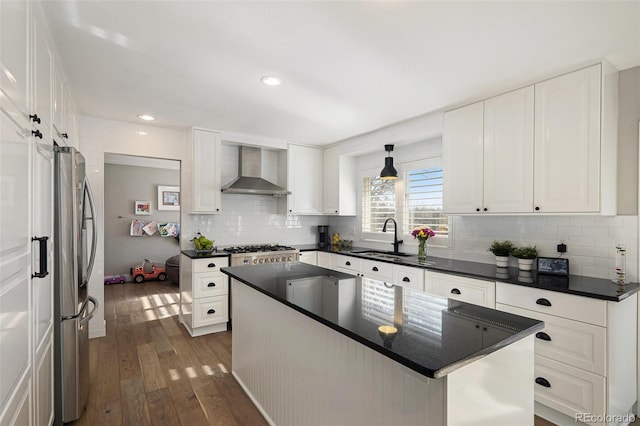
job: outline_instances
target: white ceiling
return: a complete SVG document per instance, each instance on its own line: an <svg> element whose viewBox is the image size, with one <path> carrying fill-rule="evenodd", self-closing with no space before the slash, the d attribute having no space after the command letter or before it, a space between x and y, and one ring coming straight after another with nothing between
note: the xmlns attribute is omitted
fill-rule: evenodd
<svg viewBox="0 0 640 426"><path fill-rule="evenodd" d="M46 1L42 3L71 91L81 114L136 123L136 114L147 113L157 117L156 125L167 127L196 126L315 145L327 144L470 100L490 95L606 58L620 70L640 65L640 1L586 1L410 2L394 1L360 2L129 1ZM280 87L265 87L259 81L263 75L276 75L284 81Z"/></svg>

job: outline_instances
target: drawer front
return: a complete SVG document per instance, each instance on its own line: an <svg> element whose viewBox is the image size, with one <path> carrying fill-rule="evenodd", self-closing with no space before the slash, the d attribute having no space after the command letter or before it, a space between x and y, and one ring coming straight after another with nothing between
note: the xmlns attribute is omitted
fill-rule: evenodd
<svg viewBox="0 0 640 426"><path fill-rule="evenodd" d="M604 377L591 373L536 355L534 372L535 401L557 410L573 418L579 413L590 413L594 415L605 415L605 393L606 381ZM548 387L537 382L548 383Z"/></svg>
<svg viewBox="0 0 640 426"><path fill-rule="evenodd" d="M496 296L497 302L543 313L606 327L607 308L606 301L544 290L503 283L498 282L497 287Z"/></svg>
<svg viewBox="0 0 640 426"><path fill-rule="evenodd" d="M211 325L226 322L228 321L228 300L226 295L194 300L193 305L193 328L197 327Z"/></svg>
<svg viewBox="0 0 640 426"><path fill-rule="evenodd" d="M219 272L220 267L225 267L229 266L228 257L214 257L216 258L199 259L193 260L193 270L195 273L204 272Z"/></svg>
<svg viewBox="0 0 640 426"><path fill-rule="evenodd" d="M317 252L317 266L329 269L331 269L332 264L331 266L332 257L331 253L321 252Z"/></svg>
<svg viewBox="0 0 640 426"><path fill-rule="evenodd" d="M194 274L194 298L198 298L218 296L228 294L228 283L229 279L228 276L222 273L201 273L197 274Z"/></svg>
<svg viewBox="0 0 640 426"><path fill-rule="evenodd" d="M353 257L341 255L334 254L332 261L332 267L339 267L348 270L352 273L360 273L361 269L361 259Z"/></svg>
<svg viewBox="0 0 640 426"><path fill-rule="evenodd" d="M317 265L317 252L315 251L303 251L305 252L300 252L299 256L299 260L300 262L309 264L313 265Z"/></svg>
<svg viewBox="0 0 640 426"><path fill-rule="evenodd" d="M367 260L361 260L361 271L362 275L368 278L377 279L388 282L392 280L393 274L393 265L388 263L383 262L379 262Z"/></svg>
<svg viewBox="0 0 640 426"><path fill-rule="evenodd" d="M478 280L446 274L434 273L427 271L427 285L425 285L425 291L444 297L493 308L495 307L495 283L491 281Z"/></svg>
<svg viewBox="0 0 640 426"><path fill-rule="evenodd" d="M546 328L536 334L535 354L579 368L602 376L606 376L606 328L554 316L501 304L497 304L496 309L522 316L544 321Z"/></svg>
<svg viewBox="0 0 640 426"><path fill-rule="evenodd" d="M424 270L420 268L414 268L396 265L393 268L393 284L401 286L410 288L421 291L424 291Z"/></svg>

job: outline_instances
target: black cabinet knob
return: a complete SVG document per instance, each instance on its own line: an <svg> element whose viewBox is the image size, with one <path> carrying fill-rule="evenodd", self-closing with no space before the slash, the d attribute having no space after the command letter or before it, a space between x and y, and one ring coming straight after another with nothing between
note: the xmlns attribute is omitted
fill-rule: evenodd
<svg viewBox="0 0 640 426"><path fill-rule="evenodd" d="M537 377L535 380L536 383L540 385L545 387L550 388L551 386L550 382L546 379L542 377Z"/></svg>
<svg viewBox="0 0 640 426"><path fill-rule="evenodd" d="M549 307L553 305L551 303L548 299L544 298L540 298L536 300L536 304Z"/></svg>
<svg viewBox="0 0 640 426"><path fill-rule="evenodd" d="M377 272L380 270L378 268L374 266L372 269L373 271Z"/></svg>
<svg viewBox="0 0 640 426"><path fill-rule="evenodd" d="M540 209L540 207L536 206L535 209L537 211L541 210Z"/></svg>
<svg viewBox="0 0 640 426"><path fill-rule="evenodd" d="M541 340L547 341L551 341L551 337L546 333L542 332L537 332L539 333L536 333L535 337Z"/></svg>
<svg viewBox="0 0 640 426"><path fill-rule="evenodd" d="M338 213L338 210L335 210L335 213Z"/></svg>
<svg viewBox="0 0 640 426"><path fill-rule="evenodd" d="M404 277L402 280L404 282L410 282L410 279L408 277Z"/></svg>
<svg viewBox="0 0 640 426"><path fill-rule="evenodd" d="M488 212L488 208L484 207L486 208L482 209L486 212L487 210Z"/></svg>
<svg viewBox="0 0 640 426"><path fill-rule="evenodd" d="M451 291L452 294L460 295L461 293L461 291L459 289L455 288L454 287Z"/></svg>
<svg viewBox="0 0 640 426"><path fill-rule="evenodd" d="M221 209L217 208L216 211L219 211Z"/></svg>
<svg viewBox="0 0 640 426"><path fill-rule="evenodd" d="M208 266L210 268L216 267L215 263L209 263Z"/></svg>
<svg viewBox="0 0 640 426"><path fill-rule="evenodd" d="M213 282L211 282L206 286L210 287L214 287L217 285Z"/></svg>
<svg viewBox="0 0 640 426"><path fill-rule="evenodd" d="M39 118L37 114L31 114L33 115L29 115L30 119L34 122L40 124L41 122L40 116Z"/></svg>
<svg viewBox="0 0 640 426"><path fill-rule="evenodd" d="M32 130L32 135L38 138L42 139L43 137L42 133L38 130Z"/></svg>
<svg viewBox="0 0 640 426"><path fill-rule="evenodd" d="M292 212L292 209L290 209L289 212Z"/></svg>
<svg viewBox="0 0 640 426"><path fill-rule="evenodd" d="M68 139L68 134L66 133L61 133L60 136L66 139Z"/></svg>
<svg viewBox="0 0 640 426"><path fill-rule="evenodd" d="M213 309L209 309L207 312L207 314L215 314L216 311Z"/></svg>
<svg viewBox="0 0 640 426"><path fill-rule="evenodd" d="M479 212L480 212L480 208L476 208L476 211Z"/></svg>

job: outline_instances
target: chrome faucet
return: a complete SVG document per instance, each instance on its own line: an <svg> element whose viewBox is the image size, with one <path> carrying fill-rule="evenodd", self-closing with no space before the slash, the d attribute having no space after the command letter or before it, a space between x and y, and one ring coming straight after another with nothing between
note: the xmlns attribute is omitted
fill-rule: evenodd
<svg viewBox="0 0 640 426"><path fill-rule="evenodd" d="M403 243L403 240L398 240L397 231L398 231L397 226L397 224L394 218L389 218L385 220L383 227L382 232L386 232L388 221L392 221L394 225L394 240L393 244L394 248L393 253L395 254L399 254L398 247L399 249L399 245Z"/></svg>

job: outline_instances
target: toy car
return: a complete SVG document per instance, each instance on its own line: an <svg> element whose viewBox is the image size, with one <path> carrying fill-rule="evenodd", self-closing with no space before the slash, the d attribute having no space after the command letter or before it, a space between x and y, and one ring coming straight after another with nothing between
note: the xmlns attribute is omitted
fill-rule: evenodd
<svg viewBox="0 0 640 426"><path fill-rule="evenodd" d="M166 272L164 267L157 266L152 262L147 259L145 259L142 265L135 267L131 268L131 274L133 281L137 283L141 283L146 280L151 280L156 279L162 281L166 280Z"/></svg>
<svg viewBox="0 0 640 426"><path fill-rule="evenodd" d="M126 279L124 275L116 275L111 277L105 278L104 283L105 285L110 284L112 284L125 283Z"/></svg>

